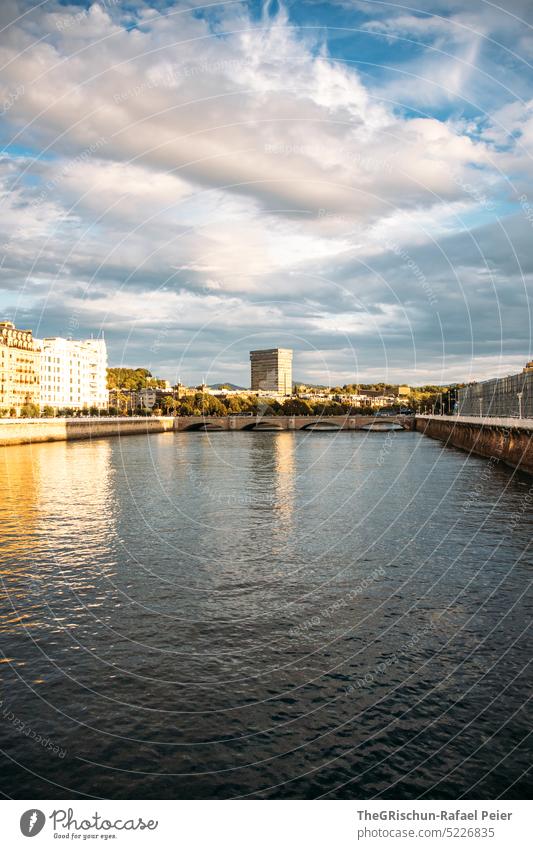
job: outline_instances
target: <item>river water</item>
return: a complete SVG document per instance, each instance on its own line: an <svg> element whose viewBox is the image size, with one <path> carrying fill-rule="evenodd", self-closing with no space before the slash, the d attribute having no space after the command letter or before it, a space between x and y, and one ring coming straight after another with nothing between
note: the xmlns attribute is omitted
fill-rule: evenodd
<svg viewBox="0 0 533 849"><path fill-rule="evenodd" d="M521 798L527 795L525 773L532 759L526 738L531 728L528 626L531 620L531 481L498 464L457 451L416 433L281 433L166 434L6 448L0 455L1 684L0 728L2 755L0 791L14 798L419 798Z"/></svg>

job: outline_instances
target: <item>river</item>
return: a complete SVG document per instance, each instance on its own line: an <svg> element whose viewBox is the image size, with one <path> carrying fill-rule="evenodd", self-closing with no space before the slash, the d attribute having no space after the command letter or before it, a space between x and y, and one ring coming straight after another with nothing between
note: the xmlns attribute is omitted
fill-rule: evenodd
<svg viewBox="0 0 533 849"><path fill-rule="evenodd" d="M278 433L166 434L6 448L0 455L1 684L1 792L13 798L463 798L528 797L525 773L532 759L527 739L531 726L528 627L533 606L531 593L532 481L501 465L451 449L414 432L368 433Z"/></svg>

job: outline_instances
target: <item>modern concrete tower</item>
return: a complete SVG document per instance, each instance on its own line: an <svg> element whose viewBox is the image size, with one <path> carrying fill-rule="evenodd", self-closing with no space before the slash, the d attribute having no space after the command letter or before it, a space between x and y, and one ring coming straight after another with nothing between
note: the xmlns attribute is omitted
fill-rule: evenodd
<svg viewBox="0 0 533 849"><path fill-rule="evenodd" d="M270 392L277 394L292 395L292 349L275 348L273 349L250 351L251 369L251 389Z"/></svg>

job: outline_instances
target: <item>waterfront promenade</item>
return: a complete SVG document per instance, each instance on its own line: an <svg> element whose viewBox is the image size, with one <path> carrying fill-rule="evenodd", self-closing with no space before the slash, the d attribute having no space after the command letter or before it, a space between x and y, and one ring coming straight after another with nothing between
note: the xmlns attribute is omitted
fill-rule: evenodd
<svg viewBox="0 0 533 849"><path fill-rule="evenodd" d="M97 438L109 436L119 436L170 431L174 430L174 419L170 417L103 417L61 418L18 419L12 418L0 419L0 446Z"/></svg>
<svg viewBox="0 0 533 849"><path fill-rule="evenodd" d="M505 417L445 416L416 415L416 430L427 436L441 440L446 444L488 458L495 458L512 467L533 475L533 419Z"/></svg>

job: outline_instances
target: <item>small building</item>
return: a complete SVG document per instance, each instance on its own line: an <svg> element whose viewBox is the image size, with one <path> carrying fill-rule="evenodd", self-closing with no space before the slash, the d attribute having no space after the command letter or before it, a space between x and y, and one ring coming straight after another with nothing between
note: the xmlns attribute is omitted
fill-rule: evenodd
<svg viewBox="0 0 533 849"><path fill-rule="evenodd" d="M180 380L172 387L172 393L173 397L180 401L183 398L189 397L195 394L198 390L193 387L189 387L183 384L182 384Z"/></svg>

